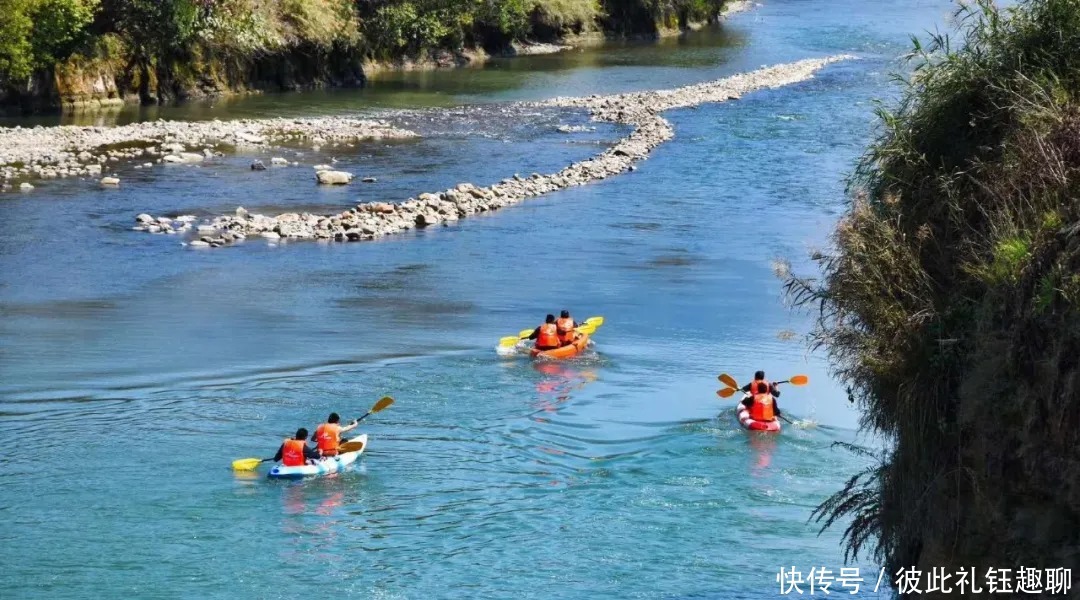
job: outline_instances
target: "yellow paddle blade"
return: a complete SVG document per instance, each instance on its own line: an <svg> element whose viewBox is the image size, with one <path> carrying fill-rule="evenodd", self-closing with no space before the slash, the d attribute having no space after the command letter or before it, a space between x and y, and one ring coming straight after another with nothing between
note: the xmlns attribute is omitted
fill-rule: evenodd
<svg viewBox="0 0 1080 600"><path fill-rule="evenodd" d="M261 459L257 458L246 458L242 459L239 459L232 462L232 469L239 471L251 471L256 469L261 462Z"/></svg>
<svg viewBox="0 0 1080 600"><path fill-rule="evenodd" d="M376 413L388 407L394 403L394 398L386 396L377 401L376 404L368 411L371 413Z"/></svg>
<svg viewBox="0 0 1080 600"><path fill-rule="evenodd" d="M789 383L793 385L799 386L807 384L809 380L807 375L795 375L790 378Z"/></svg>
<svg viewBox="0 0 1080 600"><path fill-rule="evenodd" d="M517 336L507 336L500 339L499 346L505 347L509 347L514 346L519 342L521 338Z"/></svg>
<svg viewBox="0 0 1080 600"><path fill-rule="evenodd" d="M528 338L533 333L534 329L524 329L519 332L518 337L519 339L524 338Z"/></svg>
<svg viewBox="0 0 1080 600"><path fill-rule="evenodd" d="M715 393L722 398L729 398L736 393L737 390L733 388L726 388L719 390Z"/></svg>
<svg viewBox="0 0 1080 600"><path fill-rule="evenodd" d="M576 331L583 334L590 335L596 332L596 327L588 325L577 327Z"/></svg>
<svg viewBox="0 0 1080 600"><path fill-rule="evenodd" d="M725 373L718 376L719 381L732 388L737 388L739 387L736 381L729 375Z"/></svg>
<svg viewBox="0 0 1080 600"><path fill-rule="evenodd" d="M338 453L354 452L363 449L363 441L356 440L354 441L348 441L341 443L338 447Z"/></svg>
<svg viewBox="0 0 1080 600"><path fill-rule="evenodd" d="M586 319L584 323L592 326L597 327L601 326L604 322L604 317L600 316L590 317L590 318Z"/></svg>

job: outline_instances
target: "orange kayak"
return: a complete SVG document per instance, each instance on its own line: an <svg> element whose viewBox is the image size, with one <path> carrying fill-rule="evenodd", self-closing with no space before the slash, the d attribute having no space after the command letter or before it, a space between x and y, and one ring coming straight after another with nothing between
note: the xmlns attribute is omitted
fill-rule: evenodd
<svg viewBox="0 0 1080 600"><path fill-rule="evenodd" d="M589 339L588 334L580 334L571 344L554 349L548 350L538 350L534 348L530 351L530 356L534 358L565 359L573 357L584 351L587 346Z"/></svg>

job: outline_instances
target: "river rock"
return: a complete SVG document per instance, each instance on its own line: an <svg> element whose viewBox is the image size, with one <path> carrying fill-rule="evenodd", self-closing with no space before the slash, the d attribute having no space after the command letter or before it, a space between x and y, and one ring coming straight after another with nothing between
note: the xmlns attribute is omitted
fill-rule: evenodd
<svg viewBox="0 0 1080 600"><path fill-rule="evenodd" d="M333 169L330 165L324 164L320 164L313 167L316 172L321 171L328 171Z"/></svg>
<svg viewBox="0 0 1080 600"><path fill-rule="evenodd" d="M250 164L250 169L254 171L265 171L267 168L263 162L259 160L255 160Z"/></svg>
<svg viewBox="0 0 1080 600"><path fill-rule="evenodd" d="M189 246L195 248L207 248L211 246L211 244L205 241L201 240L194 240L188 243Z"/></svg>
<svg viewBox="0 0 1080 600"><path fill-rule="evenodd" d="M287 159L279 157L272 157L271 160L271 165L278 166L287 166L289 163Z"/></svg>
<svg viewBox="0 0 1080 600"><path fill-rule="evenodd" d="M281 236L276 232L271 231L267 231L260 234L263 238L270 240L278 240Z"/></svg>
<svg viewBox="0 0 1080 600"><path fill-rule="evenodd" d="M146 224L154 223L155 219L151 215L144 213L137 215L136 219L137 223Z"/></svg>
<svg viewBox="0 0 1080 600"><path fill-rule="evenodd" d="M34 189L35 189L33 185L27 182L24 182L20 184L19 189L22 191L30 191Z"/></svg>
<svg viewBox="0 0 1080 600"><path fill-rule="evenodd" d="M367 176L369 177L365 177L360 180L364 183L374 183L378 181L375 177Z"/></svg>
<svg viewBox="0 0 1080 600"><path fill-rule="evenodd" d="M115 177L105 177L100 180L100 184L103 186L114 187L119 186L120 182L119 178Z"/></svg>
<svg viewBox="0 0 1080 600"><path fill-rule="evenodd" d="M321 171L317 171L316 176L318 183L329 185L342 185L347 184L352 180L353 176L352 174L344 171L323 170Z"/></svg>
<svg viewBox="0 0 1080 600"><path fill-rule="evenodd" d="M244 207L240 206L235 211L235 217L243 219L247 219L250 213Z"/></svg>

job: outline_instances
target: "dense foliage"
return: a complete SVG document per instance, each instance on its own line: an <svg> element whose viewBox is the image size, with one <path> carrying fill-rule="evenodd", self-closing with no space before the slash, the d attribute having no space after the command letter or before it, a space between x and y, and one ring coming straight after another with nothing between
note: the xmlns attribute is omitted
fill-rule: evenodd
<svg viewBox="0 0 1080 600"><path fill-rule="evenodd" d="M719 11L723 0L602 0L535 0L23 0L0 0L0 84L18 86L35 72L46 71L75 53L92 54L103 38L116 41L138 65L186 61L193 54L258 58L285 52L349 52L352 56L384 59L417 56L432 50L471 47L502 49L514 40L533 39L548 40L565 34L604 29L617 33L648 33L713 18Z"/></svg>
<svg viewBox="0 0 1080 600"><path fill-rule="evenodd" d="M955 48L944 35L913 49L914 65L898 107L880 112L883 134L868 150L853 179L853 204L835 232L835 252L820 257L824 280L789 279L795 299L820 308L816 342L827 349L852 398L864 408L864 426L890 443L879 464L852 479L847 487L819 508L818 517L828 522L848 517L848 551L872 547L892 573L902 567L932 568L1046 566L1080 568L1080 146L1080 0L1029 0L1000 10L988 0L960 12L964 44Z"/></svg>

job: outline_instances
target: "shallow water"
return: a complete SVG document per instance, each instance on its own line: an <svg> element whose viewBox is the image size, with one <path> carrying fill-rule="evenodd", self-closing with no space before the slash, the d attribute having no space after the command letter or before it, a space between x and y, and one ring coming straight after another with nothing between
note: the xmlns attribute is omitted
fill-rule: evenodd
<svg viewBox="0 0 1080 600"><path fill-rule="evenodd" d="M368 90L268 96L164 110L172 118L386 111L424 133L422 140L326 151L290 150L302 166L252 173L249 156L228 157L199 167L118 168L123 187L104 191L87 181L44 182L31 194L0 194L0 427L18 439L0 459L0 581L5 597L295 597L329 584L334 595L384 597L638 597L761 598L777 596L776 571L783 565L841 567L838 530L819 535L808 513L863 463L830 444L854 439L857 416L821 360L781 332L806 333L810 318L785 309L771 261L786 256L805 270L807 249L821 246L843 207L843 178L871 134L872 100L892 95L887 78L910 33L933 27L949 12L947 3L909 1L873 6L851 0L772 1L712 32L657 47L637 44L494 63L483 69L404 75ZM516 172L551 171L597 151L622 133L606 125L589 134L558 134L557 123L584 124L580 114L506 107L504 101L682 85L775 63L840 52L856 52L862 59L829 67L812 81L727 103L668 113L677 136L629 174L444 227L358 244L248 243L203 253L182 248L177 238L128 231L137 212L212 214L242 205L253 210L339 210L359 200L395 200L462 181L487 184ZM365 422L372 447L353 471L321 480L285 484L231 473L234 458L269 455L296 426L314 427L331 410L356 417L385 393L398 403ZM758 367L776 378L807 372L811 386L786 389L780 403L791 415L818 423L773 437L747 436L714 393L721 370L745 380ZM605 315L594 354L576 362L540 364L496 356L494 342L565 306L578 316ZM377 184L316 190L309 166L334 156L343 169L380 178ZM476 104L448 115L410 109Z"/></svg>

